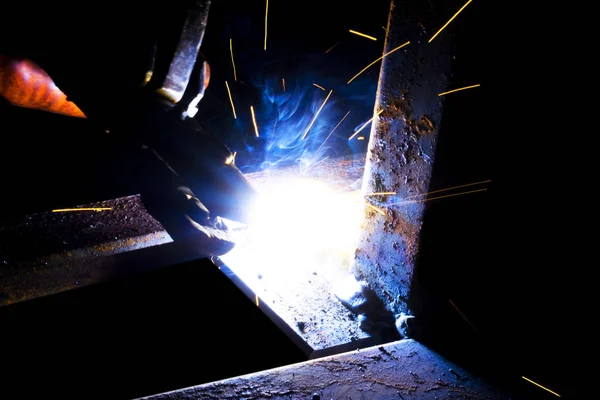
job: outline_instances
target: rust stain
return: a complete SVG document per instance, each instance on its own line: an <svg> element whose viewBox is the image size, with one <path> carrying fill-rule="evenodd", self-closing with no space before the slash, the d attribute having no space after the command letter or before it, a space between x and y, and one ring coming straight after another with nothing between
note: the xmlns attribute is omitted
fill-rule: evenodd
<svg viewBox="0 0 600 400"><path fill-rule="evenodd" d="M433 132L435 128L433 122L427 116L423 115L416 124L416 128L419 133L421 134L425 134Z"/></svg>

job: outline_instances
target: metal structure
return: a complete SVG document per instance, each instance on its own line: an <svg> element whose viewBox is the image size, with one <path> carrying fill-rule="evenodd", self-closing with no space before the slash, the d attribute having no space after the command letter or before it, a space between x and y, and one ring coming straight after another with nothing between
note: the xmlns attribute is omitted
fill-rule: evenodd
<svg viewBox="0 0 600 400"><path fill-rule="evenodd" d="M388 22L383 64L381 70L373 123L364 173L359 168L363 194L376 193L368 198L373 207L366 210L352 272L374 292L389 314L418 314L422 306L414 277L424 205L414 199L428 191L435 155L438 131L442 121L444 103L439 94L446 90L452 65L454 44L451 30L432 41L433 27L442 26L449 16L429 2L405 2L393 1ZM267 304L256 304L291 337L309 358L320 358L304 363L146 397L151 400L206 398L287 399L298 396L305 398L380 398L425 399L460 397L475 399L507 399L511 397L416 341L408 338L383 345L382 337L363 336L353 341L344 336L317 349L310 335L305 334ZM0 305L7 305L115 278L196 258L196 254L178 246L161 225L146 212L137 195L86 205L91 208L109 208L112 212L92 211L88 214L62 214L50 212L27 216L20 221L0 231L3 241L13 241L14 232L28 232L31 236L51 239L33 255L15 238L13 247L5 246L4 264L0 270ZM250 299L256 296L232 270L215 257L214 261ZM348 165L341 162L335 165L325 163L311 172L340 176ZM186 88L166 82L161 93L174 102L179 101ZM62 226L74 231L80 228L81 236L66 244L58 242L57 228ZM354 169L341 179L346 184L357 180ZM191 71L178 71L175 75L189 78ZM404 49L391 52L405 42L411 42ZM207 16L195 15L204 25ZM347 354L351 347L363 349ZM185 30L182 41L190 42ZM192 54L184 57L187 67ZM123 225L124 218L133 223ZM199 32L192 29L195 39ZM197 42L189 47L197 49Z"/></svg>
<svg viewBox="0 0 600 400"><path fill-rule="evenodd" d="M411 340L403 340L382 346L372 347L271 370L142 398L148 400L211 399L262 399L285 400L296 398L317 400L334 399L385 399L428 400L447 398L465 398L473 400L509 400L510 396L415 341Z"/></svg>
<svg viewBox="0 0 600 400"><path fill-rule="evenodd" d="M446 90L452 66L453 46L452 32L448 32L429 43L432 33L423 26L441 26L438 7L428 2L411 2L410 8L401 2L393 2L387 27L388 31L384 52L388 53L404 43L409 42L406 46L383 59L374 113L381 113L372 124L363 184L363 193L384 193L368 197L368 201L377 206L379 211L367 207L361 231L354 268L354 273L368 284L394 313L412 314L420 299L411 296L421 228L425 205L420 201L428 190L435 156L437 137L443 114L444 98L437 95Z"/></svg>

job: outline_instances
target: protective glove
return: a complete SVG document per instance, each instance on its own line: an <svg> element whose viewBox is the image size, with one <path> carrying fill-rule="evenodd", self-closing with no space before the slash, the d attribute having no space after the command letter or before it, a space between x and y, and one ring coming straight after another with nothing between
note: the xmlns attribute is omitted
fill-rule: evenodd
<svg viewBox="0 0 600 400"><path fill-rule="evenodd" d="M144 97L138 99L128 116L114 133L115 137L129 137L142 143L144 159L139 172L143 180L141 198L149 213L160 222L176 243L197 256L217 256L225 254L234 247L233 235L225 220L245 223L249 220L248 210L254 201L256 195L253 188L235 164L235 154L215 136L204 131L193 118L181 118L184 110L165 102L155 93L148 92Z"/></svg>

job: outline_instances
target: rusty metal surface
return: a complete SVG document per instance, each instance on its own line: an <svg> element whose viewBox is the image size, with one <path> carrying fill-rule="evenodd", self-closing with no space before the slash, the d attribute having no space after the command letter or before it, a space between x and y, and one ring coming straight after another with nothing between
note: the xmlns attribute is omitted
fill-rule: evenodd
<svg viewBox="0 0 600 400"><path fill-rule="evenodd" d="M158 91L168 99L174 103L180 102L185 92L189 82L205 32L210 4L210 0L196 0L187 13L181 35L164 81L160 82Z"/></svg>
<svg viewBox="0 0 600 400"><path fill-rule="evenodd" d="M0 229L0 257L5 265L46 255L64 252L114 241L159 232L164 230L160 223L150 216L146 211L139 196L129 196L115 199L85 205L86 208L110 208L110 210L94 211L44 212L22 216L2 225Z"/></svg>
<svg viewBox="0 0 600 400"><path fill-rule="evenodd" d="M304 399L336 399L371 400L382 399L420 400L450 398L460 398L474 400L511 399L502 390L488 383L483 379L452 363L415 341L406 339L381 346L360 350L248 375L146 397L143 399L150 400L218 399L275 400Z"/></svg>
<svg viewBox="0 0 600 400"><path fill-rule="evenodd" d="M153 250L151 258L149 252L140 252L141 249L171 243L171 239L159 223L146 212L138 195L85 205L90 208L111 208L105 211L56 212L50 211L24 216L5 223L0 228L0 261L0 306L52 294L125 275L135 270L137 264L128 265L126 261L131 262L137 258L138 262L145 260L148 268L161 264L165 265L176 262L168 247Z"/></svg>
<svg viewBox="0 0 600 400"><path fill-rule="evenodd" d="M372 126L366 162L363 189L364 193L383 192L396 192L393 196L384 195L371 197L371 202L383 211L384 215L366 207L354 268L355 274L369 283L383 301L396 313L410 313L409 299L418 248L418 242L425 204L418 202L403 203L427 192L432 169L437 137L443 110L443 97L438 97L447 87L453 49L451 31L428 44L432 27L443 26L435 5L428 2L411 1L407 2L393 1L389 17L385 48L386 53L410 40L408 45L383 59L374 113L382 111L379 118L375 118Z"/></svg>

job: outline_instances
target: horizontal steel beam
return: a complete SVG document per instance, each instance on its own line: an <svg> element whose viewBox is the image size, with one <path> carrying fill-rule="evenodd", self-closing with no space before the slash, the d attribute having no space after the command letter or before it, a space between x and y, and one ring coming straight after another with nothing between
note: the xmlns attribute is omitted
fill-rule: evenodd
<svg viewBox="0 0 600 400"><path fill-rule="evenodd" d="M85 205L90 211L49 211L25 216L0 227L0 261L0 306L49 295L130 274L145 269L150 269L191 260L191 256L177 250L175 245L159 223L146 212L138 195Z"/></svg>
<svg viewBox="0 0 600 400"><path fill-rule="evenodd" d="M448 398L462 398L474 400L509 400L510 396L473 374L449 361L415 341L407 339L380 346L345 353L257 373L150 396L142 398L148 400L221 399L254 399L287 400L294 398L321 400L330 399L385 399L420 400Z"/></svg>

